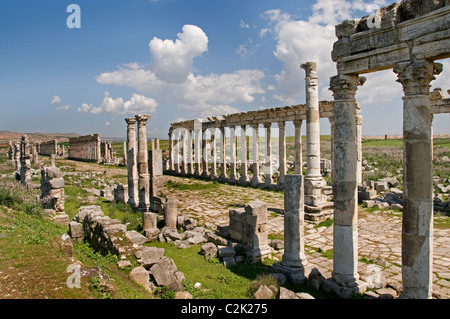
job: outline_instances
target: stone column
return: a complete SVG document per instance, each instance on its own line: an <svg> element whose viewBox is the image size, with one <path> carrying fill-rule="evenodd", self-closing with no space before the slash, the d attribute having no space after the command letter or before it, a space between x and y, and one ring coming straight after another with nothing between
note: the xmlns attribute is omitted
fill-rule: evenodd
<svg viewBox="0 0 450 319"><path fill-rule="evenodd" d="M357 218L358 209L357 190L357 126L356 115L357 102L355 97L357 86L363 84L363 78L359 78L358 75L339 75L330 78L330 88L333 92L334 98L333 114L334 120L334 143L333 147L334 159L333 174L334 214L334 224L333 239L334 245L333 270L332 277L339 285L354 288L357 293L359 276L357 272L358 243Z"/></svg>
<svg viewBox="0 0 450 319"><path fill-rule="evenodd" d="M358 155L357 164L357 179L358 185L362 185L362 117L360 114L361 108L361 104L357 103L356 111L357 131L357 151Z"/></svg>
<svg viewBox="0 0 450 319"><path fill-rule="evenodd" d="M143 212L148 211L150 206L149 195L149 179L148 164L147 141L147 135L146 124L151 115L136 115L136 119L138 124L138 177L139 199L139 204L138 209Z"/></svg>
<svg viewBox="0 0 450 319"><path fill-rule="evenodd" d="M221 173L219 177L221 179L225 179L227 178L226 165L226 143L225 128L224 126L220 126L221 138L221 156L220 154L221 160Z"/></svg>
<svg viewBox="0 0 450 319"><path fill-rule="evenodd" d="M331 176L331 182L333 185L333 179L334 173L333 175L334 159L334 154L333 150L334 144L334 117L332 116L328 118L330 123L331 142L331 169L332 167Z"/></svg>
<svg viewBox="0 0 450 319"><path fill-rule="evenodd" d="M25 134L24 136L22 136L20 147L21 145L20 157L21 165L20 170L21 182L24 186L31 187L32 187L31 172L31 157L29 147L29 142L28 138Z"/></svg>
<svg viewBox="0 0 450 319"><path fill-rule="evenodd" d="M178 217L177 202L176 198L171 198L170 196L165 204L164 202L164 217L165 227L172 228L177 228L177 219Z"/></svg>
<svg viewBox="0 0 450 319"><path fill-rule="evenodd" d="M178 174L180 173L180 150L180 132L178 128L174 131L175 144L174 147L174 159L175 173Z"/></svg>
<svg viewBox="0 0 450 319"><path fill-rule="evenodd" d="M200 170L201 152L200 138L201 126L201 121L200 125L194 125L194 149L195 167L194 176L199 178L200 174ZM199 122L195 122L198 123L199 123Z"/></svg>
<svg viewBox="0 0 450 319"><path fill-rule="evenodd" d="M169 136L169 171L173 172L174 170L174 162L173 145L173 128L171 127L168 134Z"/></svg>
<svg viewBox="0 0 450 319"><path fill-rule="evenodd" d="M193 175L194 171L193 166L193 155L192 136L192 130L188 130L187 141L188 146L187 153L188 175Z"/></svg>
<svg viewBox="0 0 450 319"><path fill-rule="evenodd" d="M202 175L200 175L204 178L208 178L209 177L208 160L208 153L209 151L207 137L207 130L208 129L204 128L202 130L202 155L203 153L202 160Z"/></svg>
<svg viewBox="0 0 450 319"><path fill-rule="evenodd" d="M265 180L265 184L269 185L272 184L272 160L271 155L272 157L271 146L271 123L265 123L264 126L265 130L266 154L264 170Z"/></svg>
<svg viewBox="0 0 450 319"><path fill-rule="evenodd" d="M252 185L257 185L259 182L259 143L258 138L259 128L258 124L256 124L251 126L253 129L252 143L253 145L252 149L253 153L253 162L252 166L253 176L251 180Z"/></svg>
<svg viewBox="0 0 450 319"><path fill-rule="evenodd" d="M279 132L279 178L278 183L281 184L284 182L284 178L286 174L286 149L285 128L285 123L283 120L282 122L278 122Z"/></svg>
<svg viewBox="0 0 450 319"><path fill-rule="evenodd" d="M187 151L186 149L187 147L185 130L183 128L181 135L181 156L182 160L181 173L184 175L188 174L187 173Z"/></svg>
<svg viewBox="0 0 450 319"><path fill-rule="evenodd" d="M433 220L433 144L432 121L433 117L430 111L430 82L434 79L434 75L441 73L442 69L442 64L424 61L398 63L394 68L394 72L398 75L398 80L403 86L404 93L403 102L403 139L404 143L403 180L403 186L404 196L403 200L402 237L402 264L403 298L422 299L431 298L432 280Z"/></svg>
<svg viewBox="0 0 450 319"><path fill-rule="evenodd" d="M246 130L246 125L241 125L241 172L240 181L243 182L247 182L247 149Z"/></svg>
<svg viewBox="0 0 450 319"><path fill-rule="evenodd" d="M21 163L20 162L20 143L18 142L16 142L14 146L14 160L15 168L16 170L20 170Z"/></svg>
<svg viewBox="0 0 450 319"><path fill-rule="evenodd" d="M214 127L211 131L211 144L210 142L211 148L211 158L212 156L211 163L211 178L213 179L217 178L217 169L216 144L215 137L216 133L216 129Z"/></svg>
<svg viewBox="0 0 450 319"><path fill-rule="evenodd" d="M310 210L309 206L313 206L315 211L317 206L320 212L321 205L325 204L328 197L322 194L322 188L326 186L326 181L322 178L320 168L320 121L317 74L315 62L308 62L300 66L306 71L306 129L307 151L307 173L305 177L305 204L307 205L306 209Z"/></svg>
<svg viewBox="0 0 450 319"><path fill-rule="evenodd" d="M127 166L127 143L125 140L123 143L123 165L126 166Z"/></svg>
<svg viewBox="0 0 450 319"><path fill-rule="evenodd" d="M137 151L136 146L136 124L135 126L136 120L135 118L126 118L125 120L127 124L127 164L128 186L128 203L133 207L137 207L138 203L138 182L136 160ZM169 137L171 135L169 132Z"/></svg>
<svg viewBox="0 0 450 319"><path fill-rule="evenodd" d="M304 198L303 175L286 175L284 181L284 253L282 257L282 261L274 264L272 270L283 273L291 277L291 281L302 284L306 282L305 267L308 263L304 251Z"/></svg>
<svg viewBox="0 0 450 319"><path fill-rule="evenodd" d="M230 167L231 167L230 178L231 180L235 180L237 179L236 162L237 161L236 156L236 147L235 130L235 126L231 126L230 129L230 162L231 160Z"/></svg>
<svg viewBox="0 0 450 319"><path fill-rule="evenodd" d="M295 120L297 121L293 121L295 129L295 166L295 174L302 175L302 141L301 130L302 120ZM320 161L319 159L319 163L320 165Z"/></svg>

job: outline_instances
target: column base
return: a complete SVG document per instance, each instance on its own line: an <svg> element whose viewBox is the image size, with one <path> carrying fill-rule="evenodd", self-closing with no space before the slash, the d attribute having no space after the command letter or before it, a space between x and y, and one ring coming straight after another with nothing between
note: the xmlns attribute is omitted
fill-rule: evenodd
<svg viewBox="0 0 450 319"><path fill-rule="evenodd" d="M334 280L334 278L329 278L325 280L322 280L321 285L321 289L322 289L326 292L333 292L337 295L342 298L349 298L354 294L362 294L367 290L368 286L367 282L359 281L359 280L354 283L356 284L351 287L349 287L341 285Z"/></svg>
<svg viewBox="0 0 450 319"><path fill-rule="evenodd" d="M272 271L276 273L281 273L288 277L291 282L295 284L302 285L306 283L307 279L307 278L305 274L305 268L303 267L295 267L283 265L283 261L276 263L274 263L272 267Z"/></svg>

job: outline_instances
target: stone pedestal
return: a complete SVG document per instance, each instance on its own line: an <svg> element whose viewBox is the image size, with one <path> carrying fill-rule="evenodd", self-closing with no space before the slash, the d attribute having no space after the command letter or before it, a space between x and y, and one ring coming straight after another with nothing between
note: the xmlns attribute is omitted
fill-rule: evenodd
<svg viewBox="0 0 450 319"><path fill-rule="evenodd" d="M284 240L284 253L282 257L282 261L273 265L273 271L282 273L288 276L294 275L297 283L306 281L305 271L305 267L308 263L304 251L304 199L303 175L286 175L284 181Z"/></svg>
<svg viewBox="0 0 450 319"><path fill-rule="evenodd" d="M178 215L177 204L177 200L174 198L170 198L170 196L164 204L163 203L164 211L164 217L165 227L172 228L177 228L177 219Z"/></svg>

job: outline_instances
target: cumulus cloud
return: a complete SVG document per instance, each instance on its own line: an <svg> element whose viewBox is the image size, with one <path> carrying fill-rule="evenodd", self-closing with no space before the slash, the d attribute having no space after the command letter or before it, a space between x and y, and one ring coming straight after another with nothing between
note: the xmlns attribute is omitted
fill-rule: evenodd
<svg viewBox="0 0 450 319"><path fill-rule="evenodd" d="M61 98L58 96L56 95L52 98L51 103L53 105L57 105L61 102Z"/></svg>
<svg viewBox="0 0 450 319"><path fill-rule="evenodd" d="M193 62L194 58L201 55L207 51L208 43L208 38L201 28L193 25L185 25L182 29L183 33L178 33L178 38L176 41L170 40L162 40L156 37L151 40L149 44L151 54L153 59L152 68L153 72L162 80L168 83L179 83L184 82L186 78L192 70Z"/></svg>
<svg viewBox="0 0 450 319"><path fill-rule="evenodd" d="M139 94L133 93L131 99L125 102L122 97L114 98L110 96L109 92L105 92L103 101L100 106L95 106L92 104L83 103L80 107L77 108L77 111L82 113L101 114L109 114L113 115L124 114L149 113L153 113L158 105L155 100Z"/></svg>
<svg viewBox="0 0 450 319"><path fill-rule="evenodd" d="M274 56L284 64L283 70L275 76L281 94L274 94L275 98L286 103L297 103L300 95L304 93L304 86L301 81L305 76L304 70L300 69L300 64L310 61L317 62L318 72L320 100L332 99L332 93L328 90L330 77L336 75L336 67L331 58L331 52L333 48L333 43L338 40L335 35L335 25L344 20L359 17L369 8L371 4L386 5L386 1L378 0L367 2L360 0L349 1L343 0L317 0L312 7L312 14L308 20L296 20L289 14L277 9L265 11L261 17L267 21L267 26L259 31L262 37L272 32L277 43ZM396 89L391 86L387 87L385 83L393 83L385 78L391 75L383 74L375 77L376 83L384 86L389 93L395 93ZM368 95L366 101L373 101L373 97Z"/></svg>
<svg viewBox="0 0 450 319"><path fill-rule="evenodd" d="M60 106L56 107L56 110L59 111L67 111L72 107L69 105L63 105L65 106Z"/></svg>
<svg viewBox="0 0 450 319"><path fill-rule="evenodd" d="M237 108L231 104L237 103L246 104L255 101L255 95L266 93L261 87L260 82L264 77L264 73L259 70L239 70L231 73L202 75L195 75L193 63L195 58L200 56L208 50L208 38L201 28L191 25L185 25L175 41L153 38L149 44L152 61L149 65L145 66L135 63L120 66L117 70L102 73L96 77L98 83L106 85L113 85L133 87L140 94L154 98L156 102L174 106L180 111L189 112L190 116L199 117L220 115L237 112ZM124 108L135 109L132 96L128 104L124 103Z"/></svg>

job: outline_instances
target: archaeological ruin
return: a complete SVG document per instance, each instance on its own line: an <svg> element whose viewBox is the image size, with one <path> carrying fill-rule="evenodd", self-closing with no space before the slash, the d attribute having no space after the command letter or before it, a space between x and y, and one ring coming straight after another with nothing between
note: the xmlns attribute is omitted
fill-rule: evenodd
<svg viewBox="0 0 450 319"><path fill-rule="evenodd" d="M148 147L147 126L151 121L151 114L140 114L126 118L126 140L123 144L123 184L106 185L98 179L87 182L103 188L93 190L109 201L127 203L142 220L142 234L134 230L127 232L127 225L106 215L98 205L81 206L71 222L65 212L65 173L55 165L56 159L66 157L71 160L116 165L120 164L110 142L102 141L98 133L69 139L68 153L54 140L32 144L25 134L17 143L9 142L8 161L16 169L15 176L26 187L33 188L31 163L41 164L40 198L42 206L55 222L66 225L73 241L87 240L98 252L120 254L120 265L133 266L126 258L133 255L139 265L131 270L129 277L152 293L164 285L180 293L184 277L162 248L145 247L141 244L156 240L172 244L181 249L202 243L199 253L209 260L218 256L226 267L231 267L238 262L257 263L279 252L270 270L274 278L283 278L294 284L323 288L345 298L372 288L385 287L379 282L369 282L383 271L382 267L372 267L361 275L361 251L367 243L364 239L376 236L366 231L362 246L358 203L368 207L389 207L388 198L402 211L399 236L384 244L398 243L401 265L397 266L402 299L431 299L433 286L433 216L435 199L433 193L433 115L450 113L450 100L440 88L430 92L431 83L444 67L436 61L450 57L450 0L422 1L405 0L377 10L378 26L371 25L372 16L340 22L335 28L336 40L331 56L336 65L337 75L330 78L329 89L333 94L333 101L320 101L316 62L308 61L298 66L305 72L305 104L293 105L171 123L168 135L168 157L164 159L158 140L151 140ZM370 84L362 74L392 69L403 89L403 190L395 176L373 181L362 181L363 162L361 105L357 100L357 87ZM215 181L234 185L251 187L239 189L242 193L256 189L282 190L282 209L271 207L259 198L246 198L247 202L226 202L225 217L215 224L209 218L209 226L197 224L197 220L180 208L181 196L177 197L176 191L164 193L165 180L180 177L202 180L197 182ZM306 255L310 238L327 243L315 252L332 251L332 269L326 279ZM331 130L331 163L321 160L320 119L328 119ZM288 173L286 138L286 125L289 121L294 125L293 175ZM218 208L208 202L204 207L193 201L189 206L205 215L214 214ZM306 154L302 153L302 139L301 128L304 123L306 130ZM275 227L284 239L267 239ZM50 166L40 163L38 155L50 156ZM277 149L273 148L272 131L278 129ZM332 226L314 227L332 218ZM71 184L77 173L72 171L66 175ZM331 186L326 183L324 172L331 173ZM276 215L276 225L268 225L271 214ZM372 201L382 192L386 201ZM98 173L89 172L82 178L86 180ZM448 193L450 186L439 185ZM205 195L200 201L213 201ZM370 216L363 223L370 224ZM270 192L274 198L279 192ZM72 185L82 185L79 180ZM230 191L227 196L237 196ZM378 273L371 277L371 270Z"/></svg>
<svg viewBox="0 0 450 319"><path fill-rule="evenodd" d="M370 28L367 17L360 19L344 21L336 26L336 35L338 39L333 46L332 58L337 64L337 75L330 79L330 90L334 93L333 115L334 121L333 146L334 240L334 264L333 279L341 285L359 290L357 265L358 251L358 201L357 197L358 177L358 128L361 124L360 109L356 99L357 87L364 84L365 80L360 74L390 69L396 73L404 91L403 104L403 137L404 141L402 255L403 298L431 298L433 230L432 226L433 206L432 167L433 137L432 128L433 114L450 112L450 102L437 99L435 103L430 101L430 83L442 70L442 65L434 61L450 57L450 3L446 1L405 1L380 9L380 28Z"/></svg>

